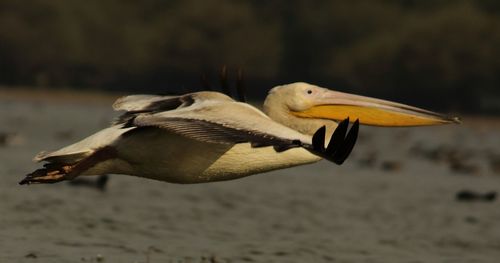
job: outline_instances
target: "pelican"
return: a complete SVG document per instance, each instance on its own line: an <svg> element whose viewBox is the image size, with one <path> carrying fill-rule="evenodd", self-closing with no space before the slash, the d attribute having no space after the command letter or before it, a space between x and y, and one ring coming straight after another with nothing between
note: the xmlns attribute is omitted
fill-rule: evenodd
<svg viewBox="0 0 500 263"><path fill-rule="evenodd" d="M324 158L340 164L346 159L355 143L359 124L390 127L436 125L460 122L457 118L450 118L427 110L389 101L334 91L306 83L300 82L275 87L268 92L262 111L248 104L236 101L224 94L212 91L201 91L178 96L132 95L119 98L113 105L114 110L125 111L112 125L76 143L52 152L42 152L35 156L34 161L45 162L44 167L27 175L19 184L44 183L55 183L84 175L125 174L174 183L200 183L235 179L268 171L316 162ZM348 117L355 122L347 135Z"/></svg>

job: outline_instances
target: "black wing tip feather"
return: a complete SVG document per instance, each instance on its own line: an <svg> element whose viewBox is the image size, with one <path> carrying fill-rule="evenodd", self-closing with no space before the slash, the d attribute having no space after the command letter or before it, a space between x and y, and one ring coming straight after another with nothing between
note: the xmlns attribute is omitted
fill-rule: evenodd
<svg viewBox="0 0 500 263"><path fill-rule="evenodd" d="M225 65L223 65L220 72L220 82L221 88L223 92L224 93L229 96L232 97L230 87L229 89L227 70L227 66Z"/></svg>
<svg viewBox="0 0 500 263"><path fill-rule="evenodd" d="M353 124L349 132L346 136L344 141L343 142L342 146L343 146L337 154L336 163L340 165L346 160L352 151L356 143L358 137L359 127L359 119L357 119Z"/></svg>
<svg viewBox="0 0 500 263"><path fill-rule="evenodd" d="M244 73L242 68L239 68L237 72L236 89L239 101L244 102L246 102L246 98L244 80Z"/></svg>
<svg viewBox="0 0 500 263"><path fill-rule="evenodd" d="M344 140L344 137L345 139L348 128L349 122L349 118L346 118L338 124L338 125L331 137L329 144L326 149L326 154L330 155L336 152L339 148Z"/></svg>
<svg viewBox="0 0 500 263"><path fill-rule="evenodd" d="M348 131L349 118L347 118L340 123L332 135L329 143L325 150L324 144L326 128L323 126L317 130L313 136L312 143L312 151L316 154L339 165L343 164L346 159L348 158L354 147L356 143L358 135L359 129L359 118L354 122L350 130Z"/></svg>
<svg viewBox="0 0 500 263"><path fill-rule="evenodd" d="M223 65L219 73L219 78L220 90L225 94L240 102L246 102L246 92L244 80L244 73L242 68L238 68L237 70L236 83L235 88L236 94L232 94L228 79L228 67L225 65ZM209 90L213 90L208 79L206 74L202 74L200 77L200 81L203 88Z"/></svg>
<svg viewBox="0 0 500 263"><path fill-rule="evenodd" d="M326 130L326 126L322 126L315 132L312 138L312 145L314 150L320 152L326 151L325 150L324 146Z"/></svg>

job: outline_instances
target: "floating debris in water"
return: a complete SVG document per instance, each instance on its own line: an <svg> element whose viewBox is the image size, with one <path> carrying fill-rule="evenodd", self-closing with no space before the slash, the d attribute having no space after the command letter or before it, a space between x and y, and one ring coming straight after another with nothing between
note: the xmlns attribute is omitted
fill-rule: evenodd
<svg viewBox="0 0 500 263"><path fill-rule="evenodd" d="M360 167L369 168L375 167L377 159L377 154L374 152L369 152L359 159L358 159L357 163L358 163Z"/></svg>
<svg viewBox="0 0 500 263"><path fill-rule="evenodd" d="M0 147L4 147L13 146L23 145L25 143L25 139L19 133L13 132L0 132Z"/></svg>
<svg viewBox="0 0 500 263"><path fill-rule="evenodd" d="M495 191L492 191L484 193L480 193L470 190L460 190L456 195L456 200L458 201L469 202L474 201L491 202L495 200L496 200L497 194Z"/></svg>
<svg viewBox="0 0 500 263"><path fill-rule="evenodd" d="M93 180L85 178L80 178L74 179L68 182L70 184L69 185L78 187L82 186L84 187L95 188L101 191L105 191L106 190L106 186L109 179L109 175L101 175L95 180Z"/></svg>
<svg viewBox="0 0 500 263"><path fill-rule="evenodd" d="M480 168L476 163L471 162L470 157L477 154L473 154L474 151L470 149L461 149L454 147L445 145L441 145L433 148L427 149L417 144L410 148L410 153L414 155L422 157L430 161L434 162L447 164L451 171L462 174L477 174L480 172Z"/></svg>
<svg viewBox="0 0 500 263"><path fill-rule="evenodd" d="M491 154L488 156L489 162L491 169L495 174L500 175L500 155L498 154Z"/></svg>
<svg viewBox="0 0 500 263"><path fill-rule="evenodd" d="M381 163L381 169L385 171L398 171L402 169L402 163L397 161L392 161L386 160Z"/></svg>
<svg viewBox="0 0 500 263"><path fill-rule="evenodd" d="M466 160L461 160L452 159L449 163L449 168L453 171L457 173L468 174L478 174L480 170L480 169L477 165L470 163Z"/></svg>
<svg viewBox="0 0 500 263"><path fill-rule="evenodd" d="M466 216L464 219L465 222L472 224L477 224L479 221L477 217L471 216Z"/></svg>
<svg viewBox="0 0 500 263"><path fill-rule="evenodd" d="M55 133L54 136L57 140L69 140L73 138L75 133L73 130L62 130Z"/></svg>

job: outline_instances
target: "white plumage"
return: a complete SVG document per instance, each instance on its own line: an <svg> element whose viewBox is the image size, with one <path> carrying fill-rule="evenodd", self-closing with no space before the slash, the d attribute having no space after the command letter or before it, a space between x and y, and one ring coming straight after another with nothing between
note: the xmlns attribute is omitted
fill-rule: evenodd
<svg viewBox="0 0 500 263"><path fill-rule="evenodd" d="M51 183L74 178L80 175L95 175L112 173L132 175L175 183L198 183L234 179L249 175L319 161L323 155L313 146L312 135L325 125L328 139L337 126L336 121L351 116L374 125L373 112L365 116L359 112L378 110L397 117L400 125L428 125L446 123L454 121L437 114L408 106L364 97L335 92L305 83L296 83L278 87L271 90L264 104L265 113L249 104L238 102L221 93L204 91L178 96L133 95L117 99L112 108L126 112L110 127L102 130L76 143L52 152L44 152L37 155L34 160L47 162L44 167L28 175L21 183ZM355 111L342 113L334 110L337 105L344 109L346 105L360 108ZM342 104L328 103L335 100Z"/></svg>

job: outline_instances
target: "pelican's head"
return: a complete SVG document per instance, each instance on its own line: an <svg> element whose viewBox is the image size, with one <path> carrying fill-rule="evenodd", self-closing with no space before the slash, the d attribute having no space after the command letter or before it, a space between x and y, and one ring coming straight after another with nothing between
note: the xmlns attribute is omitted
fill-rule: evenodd
<svg viewBox="0 0 500 263"><path fill-rule="evenodd" d="M301 82L276 87L271 90L264 104L264 109L269 116L274 119L284 114L288 115L288 122L301 119L307 119L339 121L349 117L352 121L359 119L360 123L367 125L393 127L434 125L460 122L458 118L452 118L436 113L422 109L402 104L379 99L339 92Z"/></svg>

